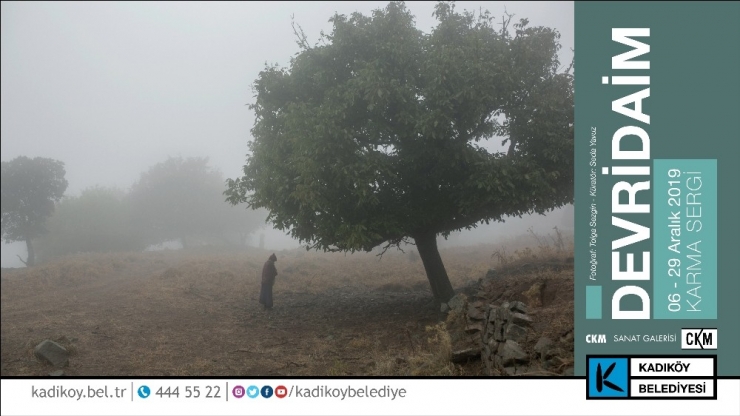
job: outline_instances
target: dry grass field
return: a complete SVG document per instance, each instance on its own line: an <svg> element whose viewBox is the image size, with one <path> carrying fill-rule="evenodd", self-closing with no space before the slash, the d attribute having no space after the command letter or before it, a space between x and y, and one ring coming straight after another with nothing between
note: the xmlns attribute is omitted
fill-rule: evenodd
<svg viewBox="0 0 740 416"><path fill-rule="evenodd" d="M45 376L55 369L33 357L33 347L44 339L52 339L71 350L70 365L63 371L70 376L287 376L483 375L480 361L461 366L449 363L450 341L444 326L437 323L446 319L432 299L422 263L399 251L388 251L381 259L372 253L353 254L308 252L304 250L276 251L278 275L274 293L275 308L264 312L258 301L260 268L271 252L258 250L222 252L202 248L189 250L107 254L81 254L57 259L29 269L3 269L1 279L1 328L2 376ZM556 338L573 326L573 268L556 271L536 266L572 256L572 242L527 235L500 245L448 248L440 250L454 288L486 301L522 300L533 308L536 333ZM482 279L490 268L497 268L496 279Z"/></svg>

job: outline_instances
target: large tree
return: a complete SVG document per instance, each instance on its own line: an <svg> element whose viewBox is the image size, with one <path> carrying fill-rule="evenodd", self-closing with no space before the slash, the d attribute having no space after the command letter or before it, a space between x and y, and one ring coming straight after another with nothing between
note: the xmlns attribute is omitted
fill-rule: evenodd
<svg viewBox="0 0 740 416"><path fill-rule="evenodd" d="M573 201L573 96L571 67L562 72L558 59L559 35L553 28L529 27L526 18L509 28L509 15L497 30L490 14L457 13L452 4L438 3L434 12L439 23L428 35L417 29L404 3L393 3L367 17L358 13L332 16L333 31L312 48L299 34L301 50L286 69L268 65L254 83L256 120L243 177L229 181L228 201L270 210L269 220L307 245L307 249L367 251L380 244L397 246L411 237L419 250L435 299L444 303L454 294L437 247L437 236L512 216L546 212ZM479 141L499 137L502 151L488 151Z"/></svg>
<svg viewBox="0 0 740 416"><path fill-rule="evenodd" d="M28 266L33 266L35 262L35 254L32 240L39 237L47 232L45 225L47 218L53 214L55 207L55 203L61 199L68 185L65 175L64 163L53 159L37 157L32 159L24 156L20 156L8 162L2 162L0 175L2 228L2 238L7 243L18 241L25 241L27 249L27 260L23 262Z"/></svg>
<svg viewBox="0 0 740 416"><path fill-rule="evenodd" d="M134 220L149 243L154 244L177 239L186 247L188 238L197 237L224 238L226 233L237 231L242 233L256 229L265 220L246 210L239 210L223 201L224 179L220 171L209 167L208 158L194 157L190 158L172 157L142 173L140 179L133 185L129 194L129 198Z"/></svg>
<svg viewBox="0 0 740 416"><path fill-rule="evenodd" d="M144 240L134 223L129 207L127 196L122 190L97 186L84 189L79 196L67 196L61 200L47 225L49 233L38 240L38 256L43 259L78 252L99 252L136 251L145 249Z"/></svg>

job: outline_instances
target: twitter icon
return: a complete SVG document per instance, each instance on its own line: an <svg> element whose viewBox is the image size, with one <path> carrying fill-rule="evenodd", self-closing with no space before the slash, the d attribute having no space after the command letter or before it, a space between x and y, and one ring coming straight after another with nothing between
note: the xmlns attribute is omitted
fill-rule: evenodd
<svg viewBox="0 0 740 416"><path fill-rule="evenodd" d="M253 385L248 387L246 391L246 395L250 398L257 398L260 394L260 389L256 386Z"/></svg>

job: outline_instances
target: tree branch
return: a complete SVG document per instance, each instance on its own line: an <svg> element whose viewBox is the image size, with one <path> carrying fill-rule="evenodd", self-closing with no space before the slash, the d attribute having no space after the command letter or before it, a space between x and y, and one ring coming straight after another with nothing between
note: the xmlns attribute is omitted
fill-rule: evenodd
<svg viewBox="0 0 740 416"><path fill-rule="evenodd" d="M574 64L574 55L573 56L570 64L568 67L565 72L566 74L570 74L570 72L573 68ZM570 48L572 53L574 54L574 53L574 49L572 48Z"/></svg>
<svg viewBox="0 0 740 416"><path fill-rule="evenodd" d="M297 39L296 42L301 48L306 50L310 50L311 48L308 43L307 38L303 30L294 20L294 15L291 15L291 24L294 33ZM296 29L296 25L297 27L299 29Z"/></svg>
<svg viewBox="0 0 740 416"><path fill-rule="evenodd" d="M516 15L512 14L509 14L505 7L504 14L505 16L502 17L502 21L501 26L502 26L501 33L505 38L508 38L508 27L512 18Z"/></svg>
<svg viewBox="0 0 740 416"><path fill-rule="evenodd" d="M512 157L514 155L516 144L517 143L515 138L514 138L513 134L510 134L509 138L510 146L508 150L507 155L508 157Z"/></svg>
<svg viewBox="0 0 740 416"><path fill-rule="evenodd" d="M389 242L383 247L382 252L376 255L382 259L382 257L390 247L396 246L402 253L405 253L400 246L401 243L405 243L407 244L414 245L416 244L410 241L404 235L404 237L385 240Z"/></svg>

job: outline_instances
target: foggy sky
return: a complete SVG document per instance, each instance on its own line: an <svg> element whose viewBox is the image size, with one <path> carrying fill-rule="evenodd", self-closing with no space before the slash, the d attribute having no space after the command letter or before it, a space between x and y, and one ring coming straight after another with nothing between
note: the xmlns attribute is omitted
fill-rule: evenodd
<svg viewBox="0 0 740 416"><path fill-rule="evenodd" d="M287 66L290 58L299 51L291 25L291 14L314 45L321 31L331 32L330 17L336 12L348 15L356 10L367 15L374 9L384 7L388 2L66 2L2 2L1 44L1 153L3 162L19 156L54 158L65 162L69 196L93 185L117 186L128 190L141 172L171 156L209 156L211 165L220 169L226 178L240 176L255 115L245 105L254 101L251 86L266 62ZM560 65L567 68L572 56L574 24L573 2L475 2L457 2L456 10L488 9L499 23L505 10L516 15L514 21L527 16L531 26L551 26L561 33ZM434 2L410 2L406 5L416 17L417 27L427 32L437 23L432 16ZM8 261L11 246L3 244L2 266Z"/></svg>

